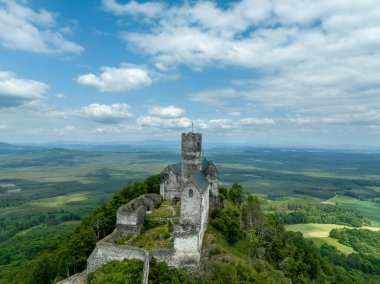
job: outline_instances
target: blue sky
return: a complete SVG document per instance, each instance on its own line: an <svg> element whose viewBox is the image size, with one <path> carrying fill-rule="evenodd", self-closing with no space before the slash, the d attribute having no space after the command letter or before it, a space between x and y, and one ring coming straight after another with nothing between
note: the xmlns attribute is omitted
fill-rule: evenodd
<svg viewBox="0 0 380 284"><path fill-rule="evenodd" d="M373 0L322 0L318 1L296 0L190 1L123 1L119 0L53 1L16 1L0 0L0 141L14 143L35 143L57 141L119 142L151 139L156 140L177 140L180 132L189 131L193 121L196 131L204 133L206 141L252 145L308 145L313 146L364 145L379 146L380 136L380 2Z"/></svg>

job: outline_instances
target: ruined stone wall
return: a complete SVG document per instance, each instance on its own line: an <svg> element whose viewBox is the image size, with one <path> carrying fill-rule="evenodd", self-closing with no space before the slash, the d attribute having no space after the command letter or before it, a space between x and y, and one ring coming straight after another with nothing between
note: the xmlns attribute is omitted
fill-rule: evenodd
<svg viewBox="0 0 380 284"><path fill-rule="evenodd" d="M140 232L143 225L145 216L147 211L145 206L141 206L136 209L136 210L132 212L128 212L128 214L126 214L122 211L117 213L117 221L116 228L123 231L127 232L133 235L138 235Z"/></svg>
<svg viewBox="0 0 380 284"><path fill-rule="evenodd" d="M208 220L209 210L209 195L210 185L207 190L202 195L202 204L201 211L202 215L201 220L201 224L199 234L199 250L200 250L202 245L203 239L204 234L207 229Z"/></svg>
<svg viewBox="0 0 380 284"><path fill-rule="evenodd" d="M219 197L219 180L212 180L210 181L211 187L211 191L214 196Z"/></svg>
<svg viewBox="0 0 380 284"><path fill-rule="evenodd" d="M219 195L219 175L215 166L211 161L205 169L204 169L206 177L210 184L211 188L212 189L210 189L213 195L214 196L218 197Z"/></svg>
<svg viewBox="0 0 380 284"><path fill-rule="evenodd" d="M165 201L165 180L164 182L161 178L160 189L160 194L163 198Z"/></svg>
<svg viewBox="0 0 380 284"><path fill-rule="evenodd" d="M179 266L184 267L184 263L191 263L195 264L199 263L200 259L200 248L201 246L199 242L199 227L188 225L179 225L174 227L174 257Z"/></svg>
<svg viewBox="0 0 380 284"><path fill-rule="evenodd" d="M174 268L179 266L179 264L175 257L174 256L174 250L172 249L158 249L150 252L150 256L153 257L155 257L158 261L162 261L167 263L169 267Z"/></svg>
<svg viewBox="0 0 380 284"><path fill-rule="evenodd" d="M170 167L167 167L161 174L160 192L163 197L164 200L171 200L175 198L180 196L181 184L180 176L173 171Z"/></svg>
<svg viewBox="0 0 380 284"><path fill-rule="evenodd" d="M195 133L191 132L189 133L182 133L182 155L181 176L184 181L191 176L196 174L201 168L201 163L202 141L202 135L199 133Z"/></svg>
<svg viewBox="0 0 380 284"><path fill-rule="evenodd" d="M143 249L131 246L121 245L123 246L118 246L105 242L101 241L97 243L96 247L89 257L87 261L87 274L95 271L103 265L111 261L116 260L120 261L126 259L136 259L145 262L149 258L149 254Z"/></svg>
<svg viewBox="0 0 380 284"><path fill-rule="evenodd" d="M153 201L154 202L154 206L158 205L162 200L162 196L161 196L158 194L150 193L148 193L143 195L144 197L149 199Z"/></svg>
<svg viewBox="0 0 380 284"><path fill-rule="evenodd" d="M132 200L125 205L123 205L118 209L117 213L117 217L116 228L121 231L135 235L139 234L144 222L144 220L147 210L152 211L156 203L160 202L162 199L160 195L154 194L146 194Z"/></svg>

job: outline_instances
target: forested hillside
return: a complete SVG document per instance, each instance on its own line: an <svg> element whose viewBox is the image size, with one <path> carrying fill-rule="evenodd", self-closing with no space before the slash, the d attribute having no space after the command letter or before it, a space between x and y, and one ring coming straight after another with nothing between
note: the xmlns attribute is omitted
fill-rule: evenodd
<svg viewBox="0 0 380 284"><path fill-rule="evenodd" d="M274 214L264 214L258 198L243 192L243 188L238 184L233 184L230 189L222 188L220 192L224 204L223 208L213 207L210 211L209 225L204 239L201 271L197 275L189 276L179 270L170 273L165 263L157 263L150 275L150 283L200 283L315 283L380 283L380 258L371 255L355 253L347 256L341 253L333 246L323 245L319 248L306 241L300 233L288 232ZM117 207L146 192L157 192L159 188L159 176L153 176L142 182L131 183L113 195L112 199L95 210L90 216L86 217L73 232L58 240L53 241L47 250L35 257L27 264L20 267L9 267L1 273L0 283L49 283L58 281L85 269L86 261L97 241L114 230ZM111 283L97 278L112 279L112 283L134 283L119 279L136 279L130 273L138 273L140 265L136 264L136 270L125 269L122 264L110 268L104 267L102 273L91 275L94 283Z"/></svg>

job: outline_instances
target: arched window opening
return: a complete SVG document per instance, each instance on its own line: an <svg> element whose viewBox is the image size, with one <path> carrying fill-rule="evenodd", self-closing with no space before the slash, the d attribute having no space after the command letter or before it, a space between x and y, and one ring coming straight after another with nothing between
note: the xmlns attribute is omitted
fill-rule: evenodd
<svg viewBox="0 0 380 284"><path fill-rule="evenodd" d="M193 189L190 189L188 194L191 199L193 196Z"/></svg>

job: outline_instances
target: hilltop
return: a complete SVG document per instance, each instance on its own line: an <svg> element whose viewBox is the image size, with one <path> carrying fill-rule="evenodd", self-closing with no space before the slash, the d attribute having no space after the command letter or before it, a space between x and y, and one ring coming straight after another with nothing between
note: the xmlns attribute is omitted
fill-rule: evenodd
<svg viewBox="0 0 380 284"><path fill-rule="evenodd" d="M159 283L165 277L174 283L179 279L184 283L242 283L254 281L258 283L307 283L315 281L331 283L378 283L380 272L378 265L374 261L369 271L368 261L372 259L358 254L346 256L330 245L323 245L319 248L306 241L300 233L288 232L273 214L265 214L261 208L260 200L249 194L244 193L241 185L235 184L229 189L221 188L221 195L224 205L223 209L211 208L209 225L205 235L201 260L201 269L197 274L189 276L179 269L170 272L166 264L162 263L155 264L156 268L151 270L150 283ZM11 270L1 279L0 283L50 283L51 279L56 282L85 269L87 259L98 239L95 228L101 228L99 239L113 231L115 224L116 211L120 206L137 197L148 192L157 194L159 182L158 176L153 176L142 182L131 183L115 194L111 200L97 208L91 215L84 219L74 232L52 243L48 249L17 271ZM113 277L127 279L134 275L124 276L130 272L123 270L118 270L123 263L103 267L99 273L95 273L90 277ZM140 270L136 268L132 274Z"/></svg>

